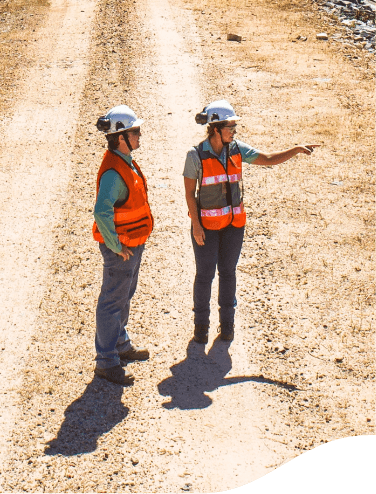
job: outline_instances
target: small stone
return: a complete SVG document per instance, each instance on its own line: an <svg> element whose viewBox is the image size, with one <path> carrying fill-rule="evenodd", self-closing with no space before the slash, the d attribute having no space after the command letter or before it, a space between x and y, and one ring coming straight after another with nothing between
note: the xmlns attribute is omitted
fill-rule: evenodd
<svg viewBox="0 0 376 494"><path fill-rule="evenodd" d="M131 461L132 465L134 465L134 466L138 464L139 462L140 461L136 458L132 458Z"/></svg>
<svg viewBox="0 0 376 494"><path fill-rule="evenodd" d="M275 351L278 353L285 354L288 349L281 344L279 344L275 347Z"/></svg>
<svg viewBox="0 0 376 494"><path fill-rule="evenodd" d="M337 363L341 363L343 360L343 356L341 355L336 355L334 359L334 362Z"/></svg>
<svg viewBox="0 0 376 494"><path fill-rule="evenodd" d="M350 27L354 28L356 25L356 21L351 19L346 19L342 21L342 24L348 27Z"/></svg>
<svg viewBox="0 0 376 494"><path fill-rule="evenodd" d="M319 40L328 40L328 36L327 33L319 33L317 34L316 35L316 39Z"/></svg>
<svg viewBox="0 0 376 494"><path fill-rule="evenodd" d="M241 42L242 40L242 36L235 34L227 34L227 40L230 41L234 41Z"/></svg>

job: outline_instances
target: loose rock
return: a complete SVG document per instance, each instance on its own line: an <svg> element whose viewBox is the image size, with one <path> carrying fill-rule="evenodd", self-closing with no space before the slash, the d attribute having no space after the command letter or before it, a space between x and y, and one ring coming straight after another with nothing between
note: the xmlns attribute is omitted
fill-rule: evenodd
<svg viewBox="0 0 376 494"><path fill-rule="evenodd" d="M235 34L227 34L227 39L228 41L232 41L241 42L242 40L242 36Z"/></svg>

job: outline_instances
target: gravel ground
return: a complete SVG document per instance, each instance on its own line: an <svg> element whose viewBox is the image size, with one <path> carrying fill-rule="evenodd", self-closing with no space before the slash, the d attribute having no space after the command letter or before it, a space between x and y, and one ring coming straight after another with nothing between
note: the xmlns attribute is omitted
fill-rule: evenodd
<svg viewBox="0 0 376 494"><path fill-rule="evenodd" d="M1 491L15 492L217 492L243 485L265 474L304 451L340 437L375 433L374 399L373 300L373 134L371 90L373 79L366 53L349 60L335 43L318 43L314 37L319 28L329 28L310 2L209 2L153 0L98 0L88 59L88 69L71 146L69 181L66 193L60 197L54 225L46 240L53 248L44 283L44 294L38 309L16 402L18 410L8 441L7 460L2 467ZM238 137L262 150L277 149L312 140L323 145L311 158L300 157L272 170L248 166L244 176L248 219L245 241L238 271L239 308L237 314L235 341L231 345L218 341L215 296L209 344L205 348L192 342L191 294L194 268L181 176L186 150L204 135L192 118L211 98L225 96L244 117ZM129 365L137 378L134 387L124 389L93 376L94 313L101 282L101 258L91 235L96 173L105 147L93 123L107 109L122 102L129 104L144 121L141 149L134 155L148 177L150 200L157 225L147 245L138 289L132 308L130 327L136 343L150 346L151 360ZM242 43L227 42L229 30L243 35ZM292 42L303 31L308 42Z"/></svg>

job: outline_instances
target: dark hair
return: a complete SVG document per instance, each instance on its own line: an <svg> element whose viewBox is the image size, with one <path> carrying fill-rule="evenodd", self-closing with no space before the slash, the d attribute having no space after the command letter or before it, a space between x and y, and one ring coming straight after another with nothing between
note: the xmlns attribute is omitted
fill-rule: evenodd
<svg viewBox="0 0 376 494"><path fill-rule="evenodd" d="M207 128L207 133L208 137L210 137L214 136L214 131L216 127L219 131L220 130L226 126L227 122L228 121L221 121L223 122L214 123L210 123Z"/></svg>
<svg viewBox="0 0 376 494"><path fill-rule="evenodd" d="M117 149L119 145L119 135L120 137L121 133L116 133L114 134L107 134L106 137L108 144L108 149L113 151Z"/></svg>

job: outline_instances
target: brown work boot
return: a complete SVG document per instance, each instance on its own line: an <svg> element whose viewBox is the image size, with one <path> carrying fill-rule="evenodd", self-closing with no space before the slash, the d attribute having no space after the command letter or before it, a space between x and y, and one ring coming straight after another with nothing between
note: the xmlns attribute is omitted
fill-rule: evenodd
<svg viewBox="0 0 376 494"><path fill-rule="evenodd" d="M103 369L99 368L95 368L94 373L98 376L107 380L114 383L119 384L124 386L133 384L134 380L134 376L128 371L123 369L120 364L110 368L105 368Z"/></svg>
<svg viewBox="0 0 376 494"><path fill-rule="evenodd" d="M208 335L209 325L205 325L195 324L194 335L193 340L199 343L207 344L208 340Z"/></svg>
<svg viewBox="0 0 376 494"><path fill-rule="evenodd" d="M149 351L147 348L143 347L136 347L132 345L130 349L124 352L118 354L121 361L125 360L132 361L143 361L148 360L149 356Z"/></svg>
<svg viewBox="0 0 376 494"><path fill-rule="evenodd" d="M228 323L222 322L219 327L220 337L223 340L228 341L232 341L234 338L234 324L232 323Z"/></svg>

